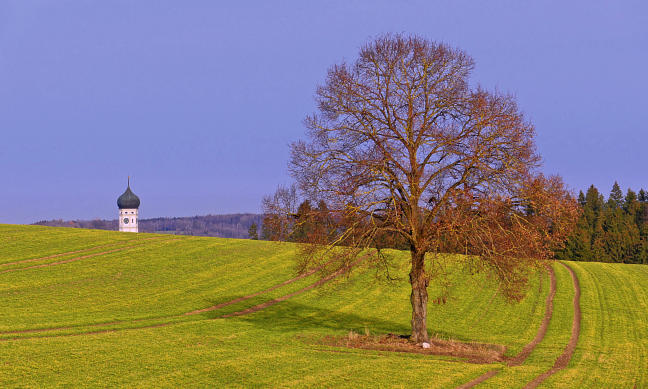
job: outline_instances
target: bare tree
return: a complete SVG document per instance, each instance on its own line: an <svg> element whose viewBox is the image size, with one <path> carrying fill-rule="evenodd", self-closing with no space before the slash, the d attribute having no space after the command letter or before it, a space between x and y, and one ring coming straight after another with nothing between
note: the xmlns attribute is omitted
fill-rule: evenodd
<svg viewBox="0 0 648 389"><path fill-rule="evenodd" d="M262 234L263 240L273 240L284 241L288 240L294 225L294 220L293 216L297 210L298 195L295 185L288 186L290 187L279 186L273 195L265 196L262 201L262 207L264 211Z"/></svg>
<svg viewBox="0 0 648 389"><path fill-rule="evenodd" d="M324 200L338 227L324 239L315 235L311 237L313 243L300 259L300 270L317 268L327 272L352 269L359 255L368 255L375 265L385 265L386 258L375 248L377 239L385 235L395 235L407 243L411 252L411 270L412 340L418 343L428 341L427 314L429 276L425 265L434 266L435 256L425 254L453 250L473 255L475 262L496 276L508 297L519 298L529 267L550 255L552 245L564 238L575 212L574 203L559 178L546 178L533 174L539 162L534 143L534 127L522 116L512 96L469 86L469 77L475 63L465 52L417 37L386 35L362 47L355 63L335 65L329 70L325 83L316 89L318 112L305 120L308 139L291 144L292 155L290 169L304 195L314 203ZM267 198L266 214L272 214L272 198Z"/></svg>

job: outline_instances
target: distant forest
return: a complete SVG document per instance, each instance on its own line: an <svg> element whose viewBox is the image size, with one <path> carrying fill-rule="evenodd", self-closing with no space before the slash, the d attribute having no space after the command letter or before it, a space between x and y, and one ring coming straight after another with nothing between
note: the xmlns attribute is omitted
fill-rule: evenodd
<svg viewBox="0 0 648 389"><path fill-rule="evenodd" d="M207 236L229 238L249 238L248 231L253 224L260 227L262 223L263 215L257 214L228 214L224 215L213 215L186 217L139 219L139 232L164 233L182 235ZM118 230L118 219L108 220L82 220L66 221L60 220L39 221L34 225L110 230Z"/></svg>
<svg viewBox="0 0 648 389"><path fill-rule="evenodd" d="M578 201L583 210L575 231L566 243L565 248L555 254L557 258L568 260L648 264L648 192L642 189L637 193L630 189L624 194L616 181L607 199L592 184L585 194L581 191L578 196Z"/></svg>

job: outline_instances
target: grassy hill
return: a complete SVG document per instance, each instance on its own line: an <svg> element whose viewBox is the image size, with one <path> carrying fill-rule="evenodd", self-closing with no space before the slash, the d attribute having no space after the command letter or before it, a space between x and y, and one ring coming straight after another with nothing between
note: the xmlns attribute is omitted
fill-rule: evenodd
<svg viewBox="0 0 648 389"><path fill-rule="evenodd" d="M295 247L286 243L28 226L0 225L0 387L84 386L236 386L309 387L316 386L377 387L458 387L485 373L497 372L477 387L522 387L551 368L571 340L574 315L574 282L567 267L554 263L556 290L552 303L553 312L546 334L520 366L503 362L474 364L460 358L332 346L324 339L339 339L350 333L379 335L409 333L409 294L406 253L393 252L402 266L394 270L401 280L388 285L376 281L373 270L360 267L348 280L335 280L319 288L310 288L317 280L315 275L298 278L293 270ZM580 280L582 320L576 348L565 368L548 377L539 387L648 387L648 270L647 266L566 262ZM504 345L508 356L516 356L534 339L545 314L551 279L544 273L534 277L527 297L519 304L510 305L494 294L494 286L482 276L471 276L462 270L460 256L449 256L443 260L451 274L450 297L445 305L429 305L429 327L439 338ZM441 292L432 287L431 298Z"/></svg>

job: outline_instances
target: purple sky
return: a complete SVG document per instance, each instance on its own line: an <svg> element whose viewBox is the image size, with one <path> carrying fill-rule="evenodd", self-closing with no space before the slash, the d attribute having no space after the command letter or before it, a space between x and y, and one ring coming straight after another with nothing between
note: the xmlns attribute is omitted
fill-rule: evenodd
<svg viewBox="0 0 648 389"><path fill-rule="evenodd" d="M575 191L594 184L607 195L615 179L624 188L648 188L648 8L645 1L520 2L434 1L285 1L279 2L157 1L0 1L0 223L25 223L54 218L73 219L114 218L117 214L116 199L125 189L127 175L132 175L132 190L142 198L141 217L178 216L213 213L258 212L261 196L290 181L287 173L288 143L304 135L302 119L314 109L313 96L317 84L322 82L328 67L343 60L354 61L360 45L376 35L387 32L413 33L462 48L476 60L475 83L515 94L522 109L536 126L538 150L545 159L544 172L560 174Z"/></svg>

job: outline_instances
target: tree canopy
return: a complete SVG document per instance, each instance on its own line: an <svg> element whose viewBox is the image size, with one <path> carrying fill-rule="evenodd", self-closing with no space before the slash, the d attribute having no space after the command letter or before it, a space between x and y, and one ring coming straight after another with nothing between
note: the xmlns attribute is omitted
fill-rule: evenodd
<svg viewBox="0 0 648 389"><path fill-rule="evenodd" d="M536 172L540 159L535 150L533 125L522 114L512 96L471 86L469 80L475 62L463 51L415 36L385 35L363 46L355 63L334 65L328 72L325 83L316 90L317 112L306 118L307 139L291 144L290 170L303 196L313 203L324 202L336 227L324 237L320 233L305 234L303 241L309 243L300 260L300 269L319 269L323 274L352 268L360 259L385 269L389 258L381 254L378 242L388 236L402 240L411 253L412 340L419 343L428 341L427 316L429 268L436 264L434 253L454 250L471 255L477 265L496 276L505 295L514 299L522 297L529 268L551 255L551 250L568 235L577 210L576 202L565 189L559 177L544 177ZM269 198L266 210L280 209Z"/></svg>

